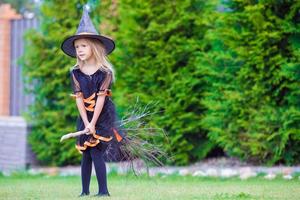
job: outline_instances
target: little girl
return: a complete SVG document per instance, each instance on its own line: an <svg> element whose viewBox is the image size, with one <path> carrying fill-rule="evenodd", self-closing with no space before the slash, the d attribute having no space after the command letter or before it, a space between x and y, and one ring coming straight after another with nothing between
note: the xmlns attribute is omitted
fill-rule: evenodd
<svg viewBox="0 0 300 200"><path fill-rule="evenodd" d="M123 139L123 135L118 133L115 124L115 118L116 114L114 105L110 98L111 94L110 86L114 78L114 71L112 66L105 57L114 50L115 46L114 41L107 37L98 34L90 19L87 11L85 8L79 25L76 34L65 39L60 48L68 55L77 59L77 63L70 72L73 92L71 96L75 98L77 107L80 114L77 121L77 131L85 130L92 134L84 135L77 137L76 149L82 154L81 168L82 186L82 192L79 196L85 196L90 194L89 187L93 160L98 184L98 192L97 196L110 196L107 187L106 168L103 156L109 143L114 140L119 142Z"/></svg>

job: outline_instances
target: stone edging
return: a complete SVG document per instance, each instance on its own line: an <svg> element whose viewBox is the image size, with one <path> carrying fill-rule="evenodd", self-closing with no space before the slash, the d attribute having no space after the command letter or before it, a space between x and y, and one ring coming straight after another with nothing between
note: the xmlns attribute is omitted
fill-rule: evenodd
<svg viewBox="0 0 300 200"><path fill-rule="evenodd" d="M163 167L150 167L148 170L149 176L164 175L162 176L173 175L186 176L188 175L196 177L218 177L223 178L238 177L243 180L263 174L264 178L271 180L277 177L281 177L284 179L290 180L298 177L300 181L300 167L298 166L291 167L281 166L272 167L252 166L222 166L192 165L194 166L180 167L167 166ZM76 175L80 175L80 166L68 166L66 167L43 167L33 168L27 171L31 174L35 174L44 173L50 175L59 175L63 176ZM107 163L107 173L116 173L122 175L132 172L130 162L121 162L119 163ZM136 171L139 174L147 173L147 170L142 162L138 161L133 163ZM93 172L94 175L94 169Z"/></svg>

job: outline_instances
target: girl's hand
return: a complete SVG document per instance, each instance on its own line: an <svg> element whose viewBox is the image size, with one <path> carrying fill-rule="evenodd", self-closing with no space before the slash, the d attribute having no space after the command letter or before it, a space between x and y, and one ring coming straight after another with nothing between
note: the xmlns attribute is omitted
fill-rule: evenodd
<svg viewBox="0 0 300 200"><path fill-rule="evenodd" d="M95 133L96 132L95 129L95 124L91 123L89 123L86 127L85 129L89 129L90 134L91 133Z"/></svg>

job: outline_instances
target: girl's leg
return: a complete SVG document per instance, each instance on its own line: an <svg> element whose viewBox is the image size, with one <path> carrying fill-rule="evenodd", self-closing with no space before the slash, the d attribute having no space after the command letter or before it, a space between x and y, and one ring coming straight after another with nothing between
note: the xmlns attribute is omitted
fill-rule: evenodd
<svg viewBox="0 0 300 200"><path fill-rule="evenodd" d="M103 154L104 154L107 147L107 144L106 144L101 143L96 146L98 147L91 148L91 156L94 163L95 169L96 174L98 183L98 195L109 195L109 193L107 187L107 181L106 170L106 166L103 158Z"/></svg>
<svg viewBox="0 0 300 200"><path fill-rule="evenodd" d="M82 187L82 193L83 195L87 195L91 192L89 192L90 181L92 169L92 159L90 153L90 148L87 148L83 153L81 164L81 169Z"/></svg>

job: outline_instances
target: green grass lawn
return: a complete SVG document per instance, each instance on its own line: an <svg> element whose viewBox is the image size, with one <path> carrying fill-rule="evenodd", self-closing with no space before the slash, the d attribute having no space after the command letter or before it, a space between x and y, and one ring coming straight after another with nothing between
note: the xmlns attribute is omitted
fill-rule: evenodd
<svg viewBox="0 0 300 200"><path fill-rule="evenodd" d="M103 199L120 200L185 200L200 199L207 200L212 199L216 200L255 199L274 200L276 199L281 200L285 199L290 200L300 200L300 180L296 178L292 180L283 180L281 177L274 180L266 180L261 177L253 178L246 180L240 180L237 178L224 179L218 178L203 178L187 176L185 177L178 176L156 177L135 177L130 175L124 176L118 176L115 174L108 175L108 184L111 197ZM65 177L53 176L51 177L42 175L34 176L23 174L8 177L0 176L0 199L40 199L44 200L63 199L76 199L81 189L81 182L79 176L71 176ZM91 187L91 193L94 194L97 192L97 185L96 178L92 176ZM84 197L83 199L100 199L93 197Z"/></svg>

